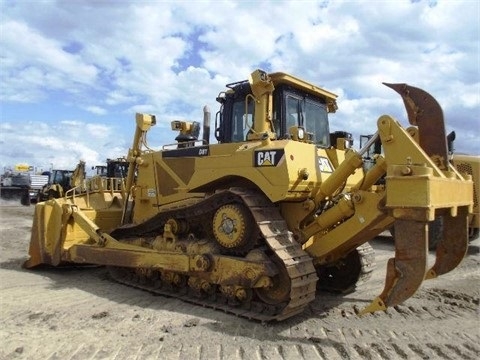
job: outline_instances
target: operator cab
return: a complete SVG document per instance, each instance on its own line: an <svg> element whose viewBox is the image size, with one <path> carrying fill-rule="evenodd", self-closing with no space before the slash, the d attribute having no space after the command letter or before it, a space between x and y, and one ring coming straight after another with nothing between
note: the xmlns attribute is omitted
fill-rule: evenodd
<svg viewBox="0 0 480 360"><path fill-rule="evenodd" d="M74 171L72 170L61 170L55 169L51 171L49 178L49 184L58 184L62 186L64 188L68 188L70 183L70 180L72 176Z"/></svg>
<svg viewBox="0 0 480 360"><path fill-rule="evenodd" d="M274 113L277 119L276 133L278 139L290 138L295 135L293 128L297 128L304 129L306 141L313 143L320 147L328 148L330 144L329 128L327 107L324 99L309 94L305 92L287 85L281 85L274 95Z"/></svg>
<svg viewBox="0 0 480 360"><path fill-rule="evenodd" d="M251 87L248 80L226 85L230 90L220 95L217 100L221 105L220 111L217 114L215 128L216 128L215 135L216 139L221 143L243 142L247 140L247 135L253 123L254 113L254 103L253 103ZM218 127L217 121L221 122Z"/></svg>
<svg viewBox="0 0 480 360"><path fill-rule="evenodd" d="M248 135L254 132L255 121L263 121L268 123L268 128L274 139L289 139L311 143L323 148L331 147L328 118L328 113L336 111L335 95L288 75L281 73L275 73L269 75L274 87L271 96L271 102L267 100L271 107L271 120L266 115L263 119L255 115L255 104L258 100L253 94L251 83L247 80L239 82L228 84L229 90L220 94L217 101L222 105L216 117L216 126L215 136L220 143L244 142L252 138Z"/></svg>

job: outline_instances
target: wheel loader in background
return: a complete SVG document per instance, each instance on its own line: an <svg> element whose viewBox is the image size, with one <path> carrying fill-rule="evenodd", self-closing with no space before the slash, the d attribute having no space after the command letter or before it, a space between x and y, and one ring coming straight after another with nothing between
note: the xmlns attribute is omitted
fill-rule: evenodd
<svg viewBox="0 0 480 360"><path fill-rule="evenodd" d="M38 191L37 198L37 203L50 199L63 197L67 191L73 188L79 189L86 177L85 166L85 161L79 161L79 162L74 170L53 169L50 172L48 183L43 186L41 190Z"/></svg>
<svg viewBox="0 0 480 360"><path fill-rule="evenodd" d="M283 320L301 312L314 300L318 288L347 293L372 272L373 251L367 242L393 225L396 230L394 257L388 261L385 288L360 314L382 310L403 302L413 295L423 281L449 272L461 262L467 250L467 219L472 210L472 180L463 176L448 162L445 135L442 111L435 99L422 90L403 84L388 84L403 96L411 125L407 132L392 116L384 115L377 120L378 131L364 148L357 152L349 147L349 139L338 137L331 145L328 114L337 111L336 95L286 73L271 73L255 70L247 80L231 83L217 98L220 108L215 117L216 144L209 144L210 112L205 108L203 139L199 139L200 122L172 121L172 130L179 132L175 142L153 151L147 144L147 133L157 123L154 115L137 114L135 136L127 157L129 164L127 177L121 190L94 182L88 183L85 192L47 201L36 205L27 268L40 265L95 264L107 266L112 277L119 282L260 321ZM441 213L445 223L433 266L427 267L428 225ZM363 153L379 138L385 152L366 173L363 169ZM374 184L385 175L385 185ZM416 130L421 137L411 136Z"/></svg>

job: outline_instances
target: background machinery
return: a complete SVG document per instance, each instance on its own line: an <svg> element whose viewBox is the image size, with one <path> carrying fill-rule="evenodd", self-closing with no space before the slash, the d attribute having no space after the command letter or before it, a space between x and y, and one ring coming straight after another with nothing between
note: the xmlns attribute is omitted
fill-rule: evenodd
<svg viewBox="0 0 480 360"><path fill-rule="evenodd" d="M30 199L29 195L31 180L28 172L21 172L7 171L1 175L0 184L0 195L1 199L8 200L20 201L21 205L30 205Z"/></svg>
<svg viewBox="0 0 480 360"><path fill-rule="evenodd" d="M447 139L448 149L451 156L450 161L459 172L472 177L473 183L473 211L469 214L468 228L469 240L472 241L479 237L480 227L480 155L474 155L458 153L454 152L454 142L456 135L454 131L453 131L448 134Z"/></svg>
<svg viewBox="0 0 480 360"><path fill-rule="evenodd" d="M98 165L91 169L96 170L96 175L98 176L110 178L126 178L128 171L128 167L129 163L127 162L126 158L119 158L115 159L106 159L106 165Z"/></svg>
<svg viewBox="0 0 480 360"><path fill-rule="evenodd" d="M50 172L46 171L39 174L30 174L30 183L29 194L30 202L33 203L37 202L39 200L39 196L38 195L49 181L49 173Z"/></svg>
<svg viewBox="0 0 480 360"><path fill-rule="evenodd" d="M327 114L337 111L336 95L286 73L267 73L256 69L247 80L232 83L216 98L221 107L215 118L216 144L209 144L209 110L205 108L203 139L199 139L199 122L172 121L172 129L180 132L175 143L154 151L147 146L147 133L157 123L154 115L137 114L135 136L127 157L129 164L125 185L120 188L87 184L84 192L36 204L27 269L40 265L95 264L108 266L111 276L120 282L261 321L285 319L301 312L315 298L317 289L345 292L353 290L358 282L368 277L373 265L373 251L367 242L393 225L396 231L394 257L388 261L384 291L360 314L382 310L400 303L411 297L424 281L451 271L462 261L467 249L467 219L472 210L473 185L469 177L461 175L449 162L446 144L437 141L445 136L442 111L435 99L422 90L403 84L388 84L404 98L411 127L406 130L392 117L383 114L377 121L378 131L359 152L352 150L348 136L337 136L332 145ZM433 266L427 267L428 226L440 214L445 223ZM363 154L379 138L384 151L368 171L363 170ZM375 185L384 176L385 184Z"/></svg>
<svg viewBox="0 0 480 360"><path fill-rule="evenodd" d="M2 199L20 201L22 205L29 205L37 200L37 195L39 191L48 181L48 176L36 172L36 167L25 164L16 164L13 169L6 169L3 175L1 175L0 188L0 196Z"/></svg>
<svg viewBox="0 0 480 360"><path fill-rule="evenodd" d="M480 156L461 154L453 154L451 160L455 168L461 173L470 175L472 177L474 185L473 190L473 210L470 214L468 224L469 240L472 241L479 237L480 223Z"/></svg>
<svg viewBox="0 0 480 360"><path fill-rule="evenodd" d="M37 198L37 203L50 199L63 197L67 191L73 188L81 186L86 177L85 166L85 161L80 161L74 170L52 169L49 175L48 183L44 185L38 193Z"/></svg>

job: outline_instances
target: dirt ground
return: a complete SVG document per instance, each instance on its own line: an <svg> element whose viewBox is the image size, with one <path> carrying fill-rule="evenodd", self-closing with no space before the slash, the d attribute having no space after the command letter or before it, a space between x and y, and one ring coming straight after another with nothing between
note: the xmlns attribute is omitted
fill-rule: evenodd
<svg viewBox="0 0 480 360"><path fill-rule="evenodd" d="M28 246L34 206L26 207L10 203L0 203L0 359L393 359L478 359L480 355L480 259L478 239L470 244L467 256L458 268L438 279L426 281L418 292L403 304L384 312L358 317L354 309L363 307L382 291L387 259L393 255L392 238L377 238L371 243L376 252L377 267L372 278L354 293L344 296L320 294L304 313L282 322L264 324L164 297L158 296L113 282L109 278L105 269L101 267L62 269L25 270L20 266L28 258ZM430 253L430 261L434 262L434 254Z"/></svg>

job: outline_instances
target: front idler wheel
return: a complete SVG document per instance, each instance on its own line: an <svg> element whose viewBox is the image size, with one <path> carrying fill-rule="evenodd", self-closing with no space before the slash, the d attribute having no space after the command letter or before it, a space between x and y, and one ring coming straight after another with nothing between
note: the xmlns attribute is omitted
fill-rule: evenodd
<svg viewBox="0 0 480 360"><path fill-rule="evenodd" d="M283 265L281 261L275 258L273 261L277 268L279 272L272 279L272 285L267 287L258 288L254 289L258 297L265 303L271 305L278 305L282 303L286 302L290 299L291 285L291 280L289 275L286 269Z"/></svg>

